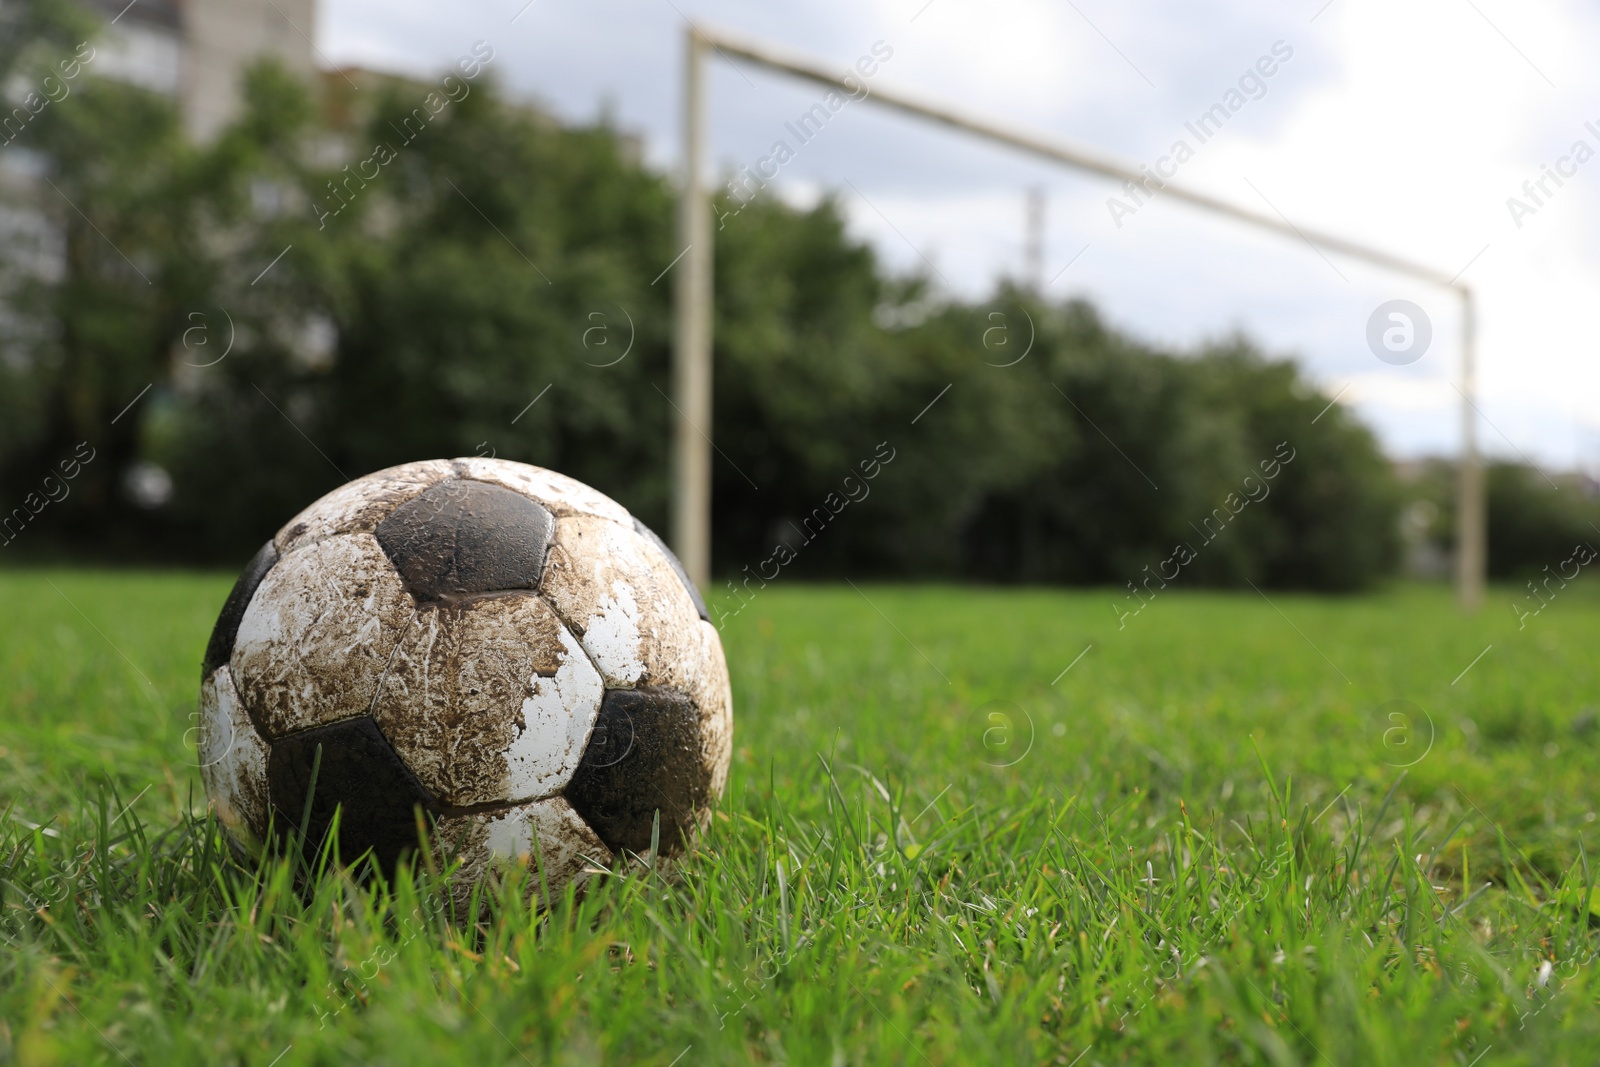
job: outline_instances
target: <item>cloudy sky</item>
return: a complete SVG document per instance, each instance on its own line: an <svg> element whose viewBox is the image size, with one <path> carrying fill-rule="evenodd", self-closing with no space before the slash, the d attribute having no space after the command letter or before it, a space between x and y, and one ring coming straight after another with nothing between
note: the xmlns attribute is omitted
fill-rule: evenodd
<svg viewBox="0 0 1600 1067"><path fill-rule="evenodd" d="M1152 166L1182 139L1193 150L1174 180L1268 213L1388 249L1471 283L1480 300L1480 439L1490 453L1600 474L1600 380L1594 324L1600 315L1600 244L1596 244L1600 151L1600 9L1565 0L1537 6L1508 0L1290 0L1286 3L1077 0L805 0L769 6L719 0L321 0L316 40L328 62L424 73L444 67L481 38L497 49L493 67L505 86L576 122L593 119L605 106L645 140L648 159L665 169L677 165L683 27L689 19L769 40L846 67L878 45L893 52L871 81L913 90ZM840 195L854 227L895 269L932 271L946 292L981 298L1001 275L1023 271L1025 190L1046 192L1045 275L1051 296L1088 295L1124 330L1181 349L1239 329L1302 362L1328 395L1354 406L1398 456L1451 452L1459 438L1459 303L1450 292L1275 236L1253 232L1161 197L1115 220L1107 202L1117 188L862 103L848 106L784 166L774 184L779 194L803 204L828 191ZM797 144L784 127L822 97L820 88L720 57L711 69L711 164L721 173L757 161L778 138ZM1379 305L1400 298L1421 306L1433 327L1429 350L1409 366L1380 362L1367 344L1368 322ZM1214 104L1240 104L1221 131L1203 143L1186 127ZM1229 96L1263 56L1274 73Z"/></svg>

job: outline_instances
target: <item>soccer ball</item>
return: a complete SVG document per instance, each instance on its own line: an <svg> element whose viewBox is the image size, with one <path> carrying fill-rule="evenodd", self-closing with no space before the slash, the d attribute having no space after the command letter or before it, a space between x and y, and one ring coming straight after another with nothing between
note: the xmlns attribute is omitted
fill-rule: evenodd
<svg viewBox="0 0 1600 1067"><path fill-rule="evenodd" d="M671 860L685 850L724 788L731 752L731 702L724 654L703 602L671 550L621 505L571 478L534 466L483 457L409 463L360 478L329 493L290 521L249 563L222 608L204 658L198 754L207 797L237 851L258 856L270 833L284 840L301 832L308 855L320 847L339 813L337 844L346 863L365 852L390 872L427 832L436 855L459 861L451 890L458 897L500 865L527 864L551 892L619 859Z"/></svg>

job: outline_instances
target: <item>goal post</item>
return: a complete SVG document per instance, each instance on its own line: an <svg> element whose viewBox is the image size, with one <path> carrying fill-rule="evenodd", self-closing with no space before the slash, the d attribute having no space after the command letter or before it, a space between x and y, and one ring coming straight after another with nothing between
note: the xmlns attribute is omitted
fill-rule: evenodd
<svg viewBox="0 0 1600 1067"><path fill-rule="evenodd" d="M678 244L681 261L674 283L675 320L672 384L674 415L671 535L674 549L696 587L709 591L711 562L712 408L713 235L710 206L701 171L705 149L704 53L710 42L691 25L686 37L683 127L684 170L677 211Z"/></svg>
<svg viewBox="0 0 1600 1067"><path fill-rule="evenodd" d="M711 50L854 95L860 88L824 61L718 29L690 25L686 31L686 66L683 103L683 170L677 221L683 260L675 287L673 544L692 579L704 589L710 583L713 245L710 204L703 171L706 148L706 93L704 64ZM1154 180L1160 193L1224 217L1409 276L1454 292L1461 300L1461 444L1456 495L1457 544L1455 574L1459 602L1467 611L1476 609L1482 601L1486 562L1487 528L1484 487L1476 439L1475 303L1471 288L1456 277L1358 241L1302 226L1142 172L1133 164L1065 140L971 112L910 91L875 83L865 100L1081 171L1144 188Z"/></svg>

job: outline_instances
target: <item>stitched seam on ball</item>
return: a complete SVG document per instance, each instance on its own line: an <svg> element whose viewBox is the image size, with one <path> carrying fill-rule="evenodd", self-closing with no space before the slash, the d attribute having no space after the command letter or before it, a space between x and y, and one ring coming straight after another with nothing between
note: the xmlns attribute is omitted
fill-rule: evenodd
<svg viewBox="0 0 1600 1067"><path fill-rule="evenodd" d="M607 689L624 687L612 687L606 681L606 675L599 663L584 645L582 632L572 625L557 605L543 594L542 590L533 594L549 608L564 631L573 639L579 650L594 669L602 684L602 693ZM543 576L541 572L541 588Z"/></svg>
<svg viewBox="0 0 1600 1067"><path fill-rule="evenodd" d="M357 721L364 718L371 718L370 712L362 712L341 718L318 723L268 738L258 730L263 739L269 746L284 741L315 731L338 725ZM385 734L384 739L387 744L388 739Z"/></svg>
<svg viewBox="0 0 1600 1067"><path fill-rule="evenodd" d="M587 487L611 502L629 518L627 522L575 505L563 505L560 511L552 501L536 495L526 489L474 476L461 466L467 461L463 458L449 460L461 480L477 480L516 492L543 507L556 519L577 517L598 519L635 532L632 523L636 520L630 511L612 498L591 487ZM533 464L521 464L542 472L560 476L560 472ZM554 545L554 530L547 549L547 563L549 550ZM492 457L475 457L483 460Z"/></svg>
<svg viewBox="0 0 1600 1067"><path fill-rule="evenodd" d="M438 804L437 815L442 818L468 817L483 814L495 814L525 805L557 799L562 796L562 789L527 798L502 801L494 801L468 805L455 806Z"/></svg>
<svg viewBox="0 0 1600 1067"><path fill-rule="evenodd" d="M290 527L292 520L273 534L271 541L281 560L288 555L321 543L335 537L364 533L375 535L376 527L384 520L380 518L369 527L357 526L346 529L334 529L315 537L303 537L291 548L286 550L279 547L278 541ZM445 481L451 480L456 476L452 473L444 475L428 484L411 483L421 487L396 504L382 517L386 519L389 514ZM393 468L387 468L358 478L346 483L347 486L408 464L403 464Z"/></svg>

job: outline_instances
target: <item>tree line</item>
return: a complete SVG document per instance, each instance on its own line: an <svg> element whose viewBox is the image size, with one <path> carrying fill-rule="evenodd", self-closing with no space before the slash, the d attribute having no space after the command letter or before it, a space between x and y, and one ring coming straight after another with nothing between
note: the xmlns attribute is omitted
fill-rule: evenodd
<svg viewBox="0 0 1600 1067"><path fill-rule="evenodd" d="M663 530L669 502L670 342L674 193L669 178L638 162L609 121L566 127L508 99L482 76L407 141L393 139L416 104L417 84L397 82L335 120L308 87L266 64L247 74L243 114L213 142L188 142L171 100L92 77L29 123L26 148L41 174L29 209L50 225L6 238L0 369L0 507L21 509L60 458L91 448L66 497L1 545L15 556L83 556L236 565L300 507L350 477L417 458L488 453L556 468L594 485ZM925 278L892 275L849 233L834 200L801 210L767 196L723 204L716 241L714 555L716 571L733 581L781 555L802 576L868 575L1135 586L1190 555L1168 582L1344 590L1365 587L1396 568L1402 493L1370 430L1315 391L1294 364L1231 336L1187 352L1164 352L1115 330L1083 300L1050 301L1005 282L985 301L939 298ZM375 143L394 147L335 215L318 207L349 186L347 168L327 161L330 137L360 160ZM77 42L35 3L31 46L0 55L18 71Z"/></svg>

